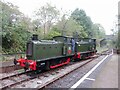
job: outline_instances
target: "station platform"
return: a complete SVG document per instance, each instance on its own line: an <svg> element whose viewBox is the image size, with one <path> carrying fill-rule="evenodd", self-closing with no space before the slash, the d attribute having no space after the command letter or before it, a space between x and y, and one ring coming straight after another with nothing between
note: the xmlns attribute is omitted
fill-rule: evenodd
<svg viewBox="0 0 120 90"><path fill-rule="evenodd" d="M118 76L118 60L120 59L120 55L114 54L113 55L111 59L110 57L110 59L102 69L99 74L96 78L94 82L93 83L91 88L118 88L118 79L119 81Z"/></svg>

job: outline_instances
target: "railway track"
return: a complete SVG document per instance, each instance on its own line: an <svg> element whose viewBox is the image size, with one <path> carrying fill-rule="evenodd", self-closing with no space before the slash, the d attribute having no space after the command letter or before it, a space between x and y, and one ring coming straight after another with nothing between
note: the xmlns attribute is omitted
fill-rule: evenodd
<svg viewBox="0 0 120 90"><path fill-rule="evenodd" d="M80 61L79 63L77 62L72 63L68 65L55 69L49 70L51 71L44 72L37 74L36 74L33 72L28 71L30 72L24 72L9 76L10 77L4 77L0 79L1 81L1 85L2 85L1 89L13 88L16 86L18 87L22 87L22 88L26 86L26 85L23 84L23 85L20 84L30 81L34 79L42 79L43 84L40 86L38 87L41 88L49 84L63 76L68 74L73 71L76 70L76 69L81 67L94 60L96 57L92 57L94 58L84 61ZM55 77L51 80L47 82L43 82L45 81L44 79L50 76L51 76ZM69 70L65 73L61 74L62 70L66 70L65 69L69 69ZM36 89L38 86L35 86ZM71 69L68 68L73 68ZM39 83L41 82L36 82ZM29 83L28 85L30 85ZM20 85L22 86L19 86Z"/></svg>
<svg viewBox="0 0 120 90"><path fill-rule="evenodd" d="M92 59L81 61L79 62L75 62L59 68L50 70L51 71L44 72L37 74L34 73L30 71L29 72L25 72L19 73L5 77L4 77L0 79L1 81L1 87L0 87L1 89L14 88L18 87L25 88L29 88L29 86L26 86L26 84L23 83L28 83L30 80L30 82L34 82L35 81L34 79L36 79L37 82L36 83L35 87L33 87L31 88L42 88L59 79L62 77L63 77L68 74L81 67L82 67L92 61L99 56L97 55L96 57L92 57ZM47 81L43 80L48 77L50 76L54 77L50 79L52 80ZM100 56L102 55L106 55L110 53L112 51L105 51L107 52L103 52L105 53L100 55ZM65 70L68 70L64 73L60 73L64 70L67 69ZM28 84L28 85L32 86L30 84ZM32 85L33 86L35 85Z"/></svg>
<svg viewBox="0 0 120 90"><path fill-rule="evenodd" d="M16 74L5 77L4 77L0 79L1 81L1 87L0 88L2 89L4 89L14 86L12 85L16 85L26 81L33 78L33 77L28 76L31 74L33 74L33 71L28 71L26 72L18 73Z"/></svg>

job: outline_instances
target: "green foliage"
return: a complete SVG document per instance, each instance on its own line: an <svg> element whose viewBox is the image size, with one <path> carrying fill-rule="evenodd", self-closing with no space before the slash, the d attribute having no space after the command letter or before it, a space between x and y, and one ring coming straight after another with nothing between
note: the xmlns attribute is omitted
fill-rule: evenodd
<svg viewBox="0 0 120 90"><path fill-rule="evenodd" d="M70 17L66 17L66 14L65 14L61 17L58 15L60 14L58 9L56 7L49 5L51 4L46 4L46 5L41 7L40 9L35 12L35 15L36 19L32 21L31 20L31 19L25 16L24 15L24 14L19 11L17 6L12 5L14 4L8 3L4 3L0 1L0 2L2 13L0 13L0 17L2 20L1 24L2 22L2 32L0 32L0 37L2 37L2 49L4 53L23 52L25 52L26 48L26 43L30 38L32 35L33 34L38 34L39 38L42 39L50 39L55 36L64 35L71 36L76 34L76 32L78 36L83 38L86 37L102 38L105 36L105 32L103 27L99 24L93 24L93 23L90 17L86 15L85 11L83 10L75 9L77 10L73 11Z"/></svg>
<svg viewBox="0 0 120 90"><path fill-rule="evenodd" d="M105 37L105 31L103 27L99 24L93 24L93 23L90 17L86 15L86 14L84 10L79 10L78 8L76 9L72 12L71 16L77 23L83 27L83 31L82 32L86 34L86 37L95 38L100 39L101 37L101 39Z"/></svg>
<svg viewBox="0 0 120 90"><path fill-rule="evenodd" d="M57 28L57 31L61 33L62 35L73 36L73 33L77 32L80 38L81 37L87 37L87 33L84 31L82 26L78 24L75 20L74 21L72 17L71 17L67 19L64 17L60 18L62 19L53 27Z"/></svg>
<svg viewBox="0 0 120 90"><path fill-rule="evenodd" d="M90 17L87 16L84 10L79 10L78 8L76 9L72 12L71 16L78 24L82 26L84 30L88 35L88 37L92 37L93 36L92 33L92 26L93 24Z"/></svg>
<svg viewBox="0 0 120 90"><path fill-rule="evenodd" d="M105 31L103 27L99 24L93 24L92 28L93 32L91 33L93 33L93 37L98 39L102 39L105 38Z"/></svg>
<svg viewBox="0 0 120 90"><path fill-rule="evenodd" d="M46 34L44 39L51 39L55 36L60 36L62 34L58 32L57 28L53 28L48 34Z"/></svg>
<svg viewBox="0 0 120 90"><path fill-rule="evenodd" d="M114 34L113 32L113 38L112 36L111 43L112 47L120 50L120 30L116 31Z"/></svg>
<svg viewBox="0 0 120 90"><path fill-rule="evenodd" d="M36 19L37 17L36 21L38 21L36 23L37 27L40 23L40 26L43 30L44 31L44 35L48 33L51 28L51 27L55 22L58 18L59 14L59 12L56 8L55 6L51 6L51 5L47 3L46 5L41 7L40 9L36 11Z"/></svg>
<svg viewBox="0 0 120 90"><path fill-rule="evenodd" d="M8 53L18 52L25 51L25 46L26 42L28 39L30 35L30 32L26 30L29 30L29 25L30 19L29 19L26 17L20 12L19 11L17 8L17 7L10 3L6 3L0 2L0 3L2 6L2 14L1 12L0 16L2 16L2 34L1 33L0 35L2 35L2 47L3 52Z"/></svg>

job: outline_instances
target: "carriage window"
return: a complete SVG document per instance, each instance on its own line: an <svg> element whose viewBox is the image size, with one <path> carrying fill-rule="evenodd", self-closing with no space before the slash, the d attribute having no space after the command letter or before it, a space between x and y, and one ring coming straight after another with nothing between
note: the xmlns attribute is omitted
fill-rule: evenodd
<svg viewBox="0 0 120 90"><path fill-rule="evenodd" d="M27 54L28 56L32 56L32 43L27 43Z"/></svg>

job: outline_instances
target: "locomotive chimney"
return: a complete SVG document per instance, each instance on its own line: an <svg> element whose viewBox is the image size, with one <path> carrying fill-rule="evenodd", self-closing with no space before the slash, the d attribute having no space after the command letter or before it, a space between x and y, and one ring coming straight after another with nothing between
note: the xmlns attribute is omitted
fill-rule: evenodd
<svg viewBox="0 0 120 90"><path fill-rule="evenodd" d="M38 40L38 35L37 34L33 34L32 40Z"/></svg>

